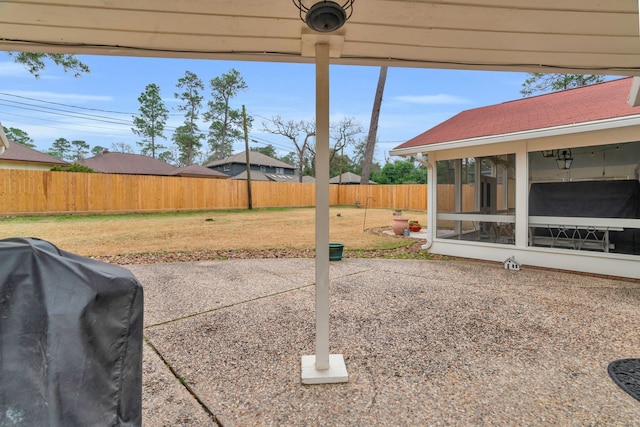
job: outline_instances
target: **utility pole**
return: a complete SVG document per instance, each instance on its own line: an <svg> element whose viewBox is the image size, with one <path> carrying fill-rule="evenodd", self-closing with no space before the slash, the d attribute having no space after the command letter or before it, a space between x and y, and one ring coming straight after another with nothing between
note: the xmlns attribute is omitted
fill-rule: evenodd
<svg viewBox="0 0 640 427"><path fill-rule="evenodd" d="M362 167L361 181L360 184L368 184L370 179L371 166L372 166L376 140L380 112L388 66L381 66L376 93L374 100L370 125Z"/></svg>
<svg viewBox="0 0 640 427"><path fill-rule="evenodd" d="M242 108L245 145L246 165L247 183L248 205L248 209L252 211L252 200L251 185L250 162L250 158L249 145L247 123L247 118L245 105L243 105Z"/></svg>

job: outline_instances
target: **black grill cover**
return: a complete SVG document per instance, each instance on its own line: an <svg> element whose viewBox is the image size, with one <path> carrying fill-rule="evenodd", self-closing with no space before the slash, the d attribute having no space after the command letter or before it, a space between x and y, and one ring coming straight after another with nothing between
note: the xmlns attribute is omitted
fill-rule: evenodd
<svg viewBox="0 0 640 427"><path fill-rule="evenodd" d="M123 268L82 257L60 250L50 243L36 239L0 239L0 426L141 426L143 295L142 287L131 272Z"/></svg>

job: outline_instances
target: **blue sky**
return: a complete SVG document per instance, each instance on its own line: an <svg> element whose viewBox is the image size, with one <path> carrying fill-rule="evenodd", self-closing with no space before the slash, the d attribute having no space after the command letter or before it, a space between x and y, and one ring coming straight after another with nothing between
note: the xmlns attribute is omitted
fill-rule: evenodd
<svg viewBox="0 0 640 427"><path fill-rule="evenodd" d="M282 155L294 150L288 139L264 132L262 123L279 114L283 119L312 120L315 114L315 70L313 65L297 64L94 56L79 56L91 69L91 73L75 78L51 64L37 80L5 54L0 60L0 121L6 127L20 128L30 135L39 150L46 151L55 139L84 140L92 146L111 147L112 143L125 142L137 150L137 138L131 131L132 116L139 113L138 98L148 84L155 83L161 88L161 95L170 113L166 134L169 144L173 128L182 124L182 115L176 110L175 85L188 69L206 82L235 68L247 82L248 89L233 100L232 108L240 108L244 103L248 114L255 118L249 138L260 142L251 146L273 144ZM389 68L380 117L376 160L383 163L392 148L464 110L521 98L520 89L526 77L525 73L467 71L401 68ZM330 69L331 101L331 120L336 123L346 116L356 118L365 130L361 137L366 138L378 77L379 67L335 66ZM239 141L234 147L236 152L244 150L244 141Z"/></svg>

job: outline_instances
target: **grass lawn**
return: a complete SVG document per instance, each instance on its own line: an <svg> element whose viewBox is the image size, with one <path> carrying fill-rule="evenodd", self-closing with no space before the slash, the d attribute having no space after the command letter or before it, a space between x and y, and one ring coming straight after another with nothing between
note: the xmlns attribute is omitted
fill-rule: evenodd
<svg viewBox="0 0 640 427"><path fill-rule="evenodd" d="M61 249L81 255L98 257L116 255L185 252L210 251L275 250L312 250L315 246L315 210L311 208L266 209L188 213L79 216L12 218L0 219L0 239L12 237L36 237L51 242ZM365 210L347 206L330 208L330 241L344 243L346 252L389 250L412 246L417 242L413 239L399 238L363 231L385 227L390 229L391 209L367 209L365 222ZM426 223L425 212L405 212L403 216Z"/></svg>

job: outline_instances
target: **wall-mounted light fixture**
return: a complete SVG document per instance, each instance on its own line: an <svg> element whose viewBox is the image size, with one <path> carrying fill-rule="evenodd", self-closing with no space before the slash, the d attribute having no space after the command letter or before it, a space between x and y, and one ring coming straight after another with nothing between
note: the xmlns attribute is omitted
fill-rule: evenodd
<svg viewBox="0 0 640 427"><path fill-rule="evenodd" d="M558 150L558 152L556 160L558 168L564 170L570 169L573 161L571 149L565 149L563 150Z"/></svg>
<svg viewBox="0 0 640 427"><path fill-rule="evenodd" d="M542 156L546 158L555 157L556 155L556 151L554 150L542 150Z"/></svg>
<svg viewBox="0 0 640 427"><path fill-rule="evenodd" d="M319 32L332 32L342 27L347 20L351 17L353 10L353 2L356 0L350 0L346 1L341 5L333 1L301 0L292 0L295 6L299 9L300 19L304 22L313 30Z"/></svg>

